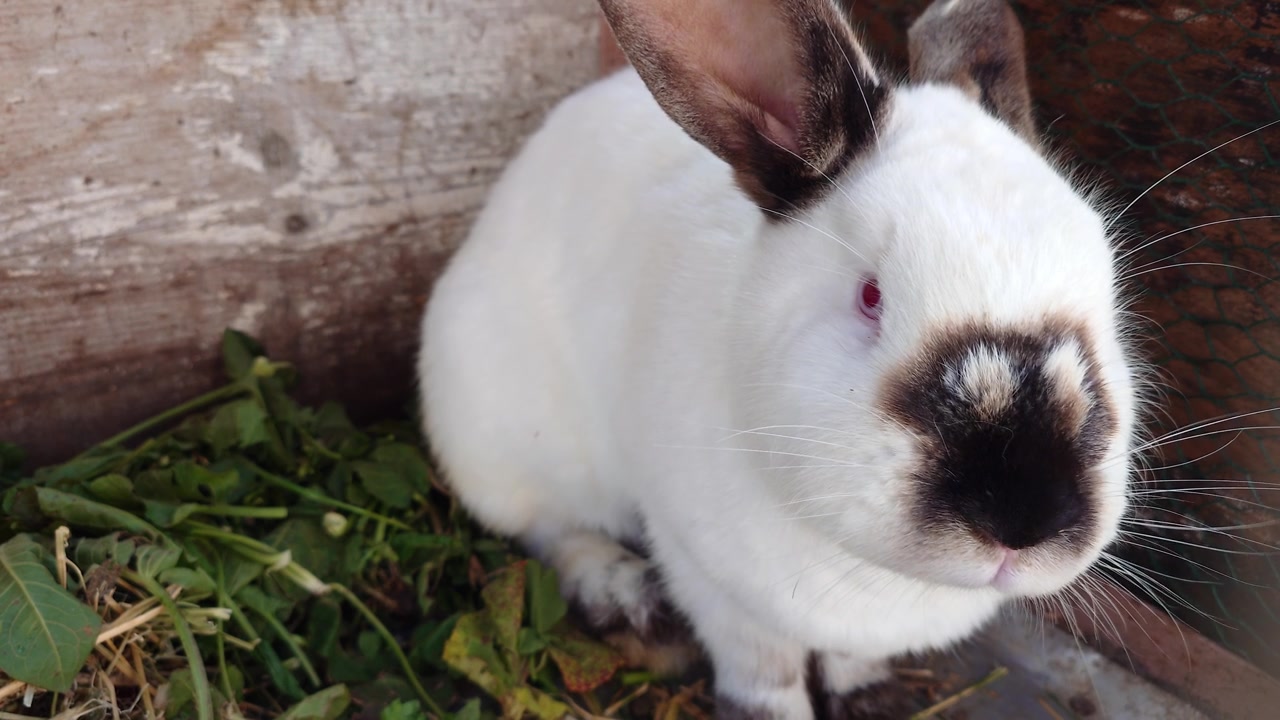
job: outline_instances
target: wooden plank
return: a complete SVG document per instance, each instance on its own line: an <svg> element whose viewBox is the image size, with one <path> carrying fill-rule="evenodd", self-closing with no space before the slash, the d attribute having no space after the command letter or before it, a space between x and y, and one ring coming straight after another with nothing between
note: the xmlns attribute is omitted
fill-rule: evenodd
<svg viewBox="0 0 1280 720"><path fill-rule="evenodd" d="M311 395L333 395L372 412L409 404L416 324L430 279L448 250L458 243L488 188L514 149L555 101L597 74L598 24L593 0L73 0L10 0L0 4L0 437L28 446L37 461L56 458L218 383L217 338L227 324L262 337L274 355L297 360Z"/></svg>
<svg viewBox="0 0 1280 720"><path fill-rule="evenodd" d="M1242 720L1275 716L1275 709L1280 706L1280 682L1188 626L1155 609L1121 588L1105 581L1091 584L1089 602L1077 602L1047 611L1047 617L1063 629L1074 633L1114 661L1174 695L1187 701L1211 717Z"/></svg>

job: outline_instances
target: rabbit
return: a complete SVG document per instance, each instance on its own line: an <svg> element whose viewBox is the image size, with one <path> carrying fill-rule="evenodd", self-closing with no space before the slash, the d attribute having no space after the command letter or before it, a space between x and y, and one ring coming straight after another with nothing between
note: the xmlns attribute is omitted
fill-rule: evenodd
<svg viewBox="0 0 1280 720"><path fill-rule="evenodd" d="M599 0L630 65L562 99L504 170L470 232L433 286L422 320L418 372L424 432L445 480L478 523L518 542L557 571L563 592L599 627L624 623L642 636L675 617L690 627L712 668L717 717L799 719L843 715L890 677L891 658L952 646L973 634L1009 603L1058 593L1087 571L1119 534L1143 407L1142 372L1101 201L1044 151L1034 125L1020 22L1002 0L940 0L910 26L910 76L897 81L875 63L836 0Z"/></svg>

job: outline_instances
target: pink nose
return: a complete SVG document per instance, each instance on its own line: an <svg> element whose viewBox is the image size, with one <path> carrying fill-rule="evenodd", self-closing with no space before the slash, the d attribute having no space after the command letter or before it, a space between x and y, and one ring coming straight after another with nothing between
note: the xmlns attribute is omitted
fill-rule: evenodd
<svg viewBox="0 0 1280 720"><path fill-rule="evenodd" d="M1003 555L1001 563L996 572L992 580L992 584L1002 584L1007 582L1012 578L1015 573L1014 567L1019 556L1019 550L1007 548L1003 548Z"/></svg>

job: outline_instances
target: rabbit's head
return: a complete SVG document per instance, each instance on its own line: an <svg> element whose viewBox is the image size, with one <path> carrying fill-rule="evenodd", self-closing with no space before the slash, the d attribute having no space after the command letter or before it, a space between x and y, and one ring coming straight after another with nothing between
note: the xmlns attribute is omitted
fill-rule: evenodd
<svg viewBox="0 0 1280 720"><path fill-rule="evenodd" d="M1085 571L1116 537L1126 501L1139 400L1136 363L1128 346L1113 253L1101 214L1042 152L1033 126L1021 29L1013 11L1001 0L936 1L910 30L911 78L897 83L875 65L835 0L601 0L620 44L668 115L731 167L738 184L765 216L760 234L747 239L753 273L741 283L729 373L742 426L732 442L762 449L759 474L798 522L810 523L863 561L936 583L1028 597L1058 591Z"/></svg>

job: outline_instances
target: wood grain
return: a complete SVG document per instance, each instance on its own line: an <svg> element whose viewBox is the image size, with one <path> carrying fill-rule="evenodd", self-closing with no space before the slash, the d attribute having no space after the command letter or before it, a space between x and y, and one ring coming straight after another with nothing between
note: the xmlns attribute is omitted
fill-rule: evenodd
<svg viewBox="0 0 1280 720"><path fill-rule="evenodd" d="M370 413L409 405L416 323L431 278L448 251L459 242L493 178L551 104L598 72L596 8L592 0L231 0L8 0L0 5L0 437L25 445L37 461L53 460L219 382L216 347L224 325L261 336L273 355L298 361L309 397L335 395Z"/></svg>

